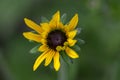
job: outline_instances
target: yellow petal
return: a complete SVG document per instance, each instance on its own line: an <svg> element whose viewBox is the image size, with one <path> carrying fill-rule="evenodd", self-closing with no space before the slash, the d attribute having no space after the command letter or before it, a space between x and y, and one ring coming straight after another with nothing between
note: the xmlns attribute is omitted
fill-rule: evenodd
<svg viewBox="0 0 120 80"><path fill-rule="evenodd" d="M73 31L68 32L68 38L69 38L73 39L76 35L77 34L77 30L73 30Z"/></svg>
<svg viewBox="0 0 120 80"><path fill-rule="evenodd" d="M27 26L34 30L40 34L43 32L42 28L34 22L26 18L24 18L24 20Z"/></svg>
<svg viewBox="0 0 120 80"><path fill-rule="evenodd" d="M67 55L72 58L79 58L79 56L75 51L68 47L67 47L65 51L66 51Z"/></svg>
<svg viewBox="0 0 120 80"><path fill-rule="evenodd" d="M47 43L46 39L41 39L41 43L43 44L47 44Z"/></svg>
<svg viewBox="0 0 120 80"><path fill-rule="evenodd" d="M66 33L69 32L70 28L69 30L69 27L68 24L64 25L64 30Z"/></svg>
<svg viewBox="0 0 120 80"><path fill-rule="evenodd" d="M56 49L57 51L61 51L62 50L62 46L57 46Z"/></svg>
<svg viewBox="0 0 120 80"><path fill-rule="evenodd" d="M35 34L31 32L24 32L23 35L24 37L30 40L36 41L37 42L41 42L41 36L37 34Z"/></svg>
<svg viewBox="0 0 120 80"><path fill-rule="evenodd" d="M33 70L34 72L43 61L47 56L47 52L51 51L49 49L47 50L38 57L35 62L33 68Z"/></svg>
<svg viewBox="0 0 120 80"><path fill-rule="evenodd" d="M78 20L78 14L75 14L75 15L71 20L68 25L70 30L76 29L74 28L77 26Z"/></svg>
<svg viewBox="0 0 120 80"><path fill-rule="evenodd" d="M48 23L42 23L40 24L43 30L49 32L50 31L50 27Z"/></svg>
<svg viewBox="0 0 120 80"><path fill-rule="evenodd" d="M65 50L65 46L57 46L56 49L58 52L62 50Z"/></svg>
<svg viewBox="0 0 120 80"><path fill-rule="evenodd" d="M55 28L59 25L60 19L60 12L58 10L53 16L50 22L51 23L49 23L51 28Z"/></svg>
<svg viewBox="0 0 120 80"><path fill-rule="evenodd" d="M58 26L57 25L58 28L63 30L64 29L64 25L60 22Z"/></svg>
<svg viewBox="0 0 120 80"><path fill-rule="evenodd" d="M67 39L69 46L74 46L77 41L78 40L73 40L69 38L70 39Z"/></svg>
<svg viewBox="0 0 120 80"><path fill-rule="evenodd" d="M68 41L64 42L64 46L68 46L70 44L67 42Z"/></svg>
<svg viewBox="0 0 120 80"><path fill-rule="evenodd" d="M60 67L60 57L59 52L56 52L54 56L54 67L56 71L58 71Z"/></svg>
<svg viewBox="0 0 120 80"><path fill-rule="evenodd" d="M38 50L42 52L46 51L48 48L49 47L45 44L44 44L40 46Z"/></svg>
<svg viewBox="0 0 120 80"><path fill-rule="evenodd" d="M49 32L48 31L44 31L41 35L42 38L46 39L48 35Z"/></svg>
<svg viewBox="0 0 120 80"><path fill-rule="evenodd" d="M45 62L45 66L48 66L50 64L55 53L56 52L52 50L47 53L48 55L46 58Z"/></svg>

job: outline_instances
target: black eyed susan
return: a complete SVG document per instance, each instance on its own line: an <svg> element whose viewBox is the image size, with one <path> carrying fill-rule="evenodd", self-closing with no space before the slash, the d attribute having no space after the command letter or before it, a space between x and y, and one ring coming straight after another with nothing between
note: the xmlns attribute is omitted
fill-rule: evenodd
<svg viewBox="0 0 120 80"><path fill-rule="evenodd" d="M79 56L71 47L75 45L77 41L78 40L74 39L77 33L77 30L75 29L77 25L78 21L78 14L74 14L76 15L71 19L69 23L65 25L61 22L60 17L60 13L58 10L53 16L51 20L48 22L40 23L40 25L37 24L30 20L26 18L24 18L24 20L27 26L36 31L36 33L30 32L25 32L23 33L24 37L30 40L32 40L41 44L42 44L38 49L38 51L43 52L36 60L34 64L33 69L35 71L41 63L45 60L45 64L43 65L48 66L51 62L53 58L54 66L55 70L58 71L60 67L60 53L61 51L65 51L67 55L71 58L79 58Z"/></svg>

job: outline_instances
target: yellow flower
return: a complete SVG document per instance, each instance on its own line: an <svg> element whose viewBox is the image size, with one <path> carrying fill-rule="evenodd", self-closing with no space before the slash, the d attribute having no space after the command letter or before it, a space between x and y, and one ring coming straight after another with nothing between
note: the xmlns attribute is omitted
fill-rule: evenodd
<svg viewBox="0 0 120 80"><path fill-rule="evenodd" d="M77 31L76 29L75 29L77 25L78 21L78 14L74 14L76 15L71 19L69 23L65 25L61 22L60 17L60 13L58 10L53 16L51 20L49 21L51 22L40 23L40 25L39 25L32 21L26 18L24 18L24 20L27 26L32 29L36 31L38 33L29 32L25 32L23 33L24 37L30 40L32 40L41 44L42 44L38 49L38 51L43 52L36 60L34 64L33 69L35 71L41 63L45 60L45 64L43 65L48 66L51 62L53 58L54 66L54 67L57 72L60 68L60 51L65 51L67 55L71 58L78 58L79 56L75 51L70 48L70 47L74 46L77 41L77 40L74 39L75 35L76 37Z"/></svg>

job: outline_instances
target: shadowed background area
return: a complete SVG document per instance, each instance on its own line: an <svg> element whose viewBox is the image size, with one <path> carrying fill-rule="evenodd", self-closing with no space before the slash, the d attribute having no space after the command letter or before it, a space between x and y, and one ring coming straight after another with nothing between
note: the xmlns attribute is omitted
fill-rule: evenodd
<svg viewBox="0 0 120 80"><path fill-rule="evenodd" d="M73 64L67 66L69 70L69 80L120 80L120 4L120 0L58 0L6 0L0 0L0 80L58 80L57 77L57 72L50 66L45 68L43 64L34 72L32 71L32 67L35 60L39 55L39 53L34 54L30 54L29 50L34 47L37 43L31 43L26 39L24 38L22 34L23 32L31 30L26 26L24 22L24 18L26 17L34 21L39 24L41 20L41 16L45 16L46 17L50 20L52 15L57 11L60 10L61 14L66 13L67 13L67 22L73 17L75 13L79 13L79 22L78 27L82 28L81 35L78 36L85 41L85 44L81 45L81 51L79 52L80 58L75 60Z"/></svg>

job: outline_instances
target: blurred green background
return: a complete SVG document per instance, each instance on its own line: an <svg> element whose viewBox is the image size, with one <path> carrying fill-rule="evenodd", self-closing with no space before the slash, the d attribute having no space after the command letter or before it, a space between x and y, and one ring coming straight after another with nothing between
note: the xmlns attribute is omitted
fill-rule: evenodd
<svg viewBox="0 0 120 80"><path fill-rule="evenodd" d="M25 24L23 19L26 17L34 21L39 24L41 20L41 16L46 16L49 20L53 14L58 10L60 10L61 14L66 13L67 13L67 21L68 21L72 18L75 13L79 13L79 22L78 27L82 28L82 31L80 36L79 37L85 41L85 45L81 45L81 52L79 53L80 57L79 59L74 60L74 64L72 64L68 66L69 70L69 80L120 80L120 0L0 0L0 80L58 80L57 77L58 72L56 72L52 69L49 67L45 67L42 65L34 72L32 71L32 67L35 60L38 56L40 54L30 54L29 50L34 47L37 43L29 43L28 40L23 37L22 34L24 31L28 31L30 30Z"/></svg>

